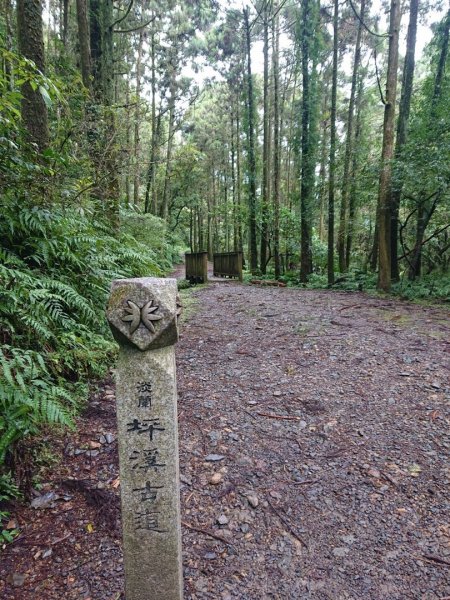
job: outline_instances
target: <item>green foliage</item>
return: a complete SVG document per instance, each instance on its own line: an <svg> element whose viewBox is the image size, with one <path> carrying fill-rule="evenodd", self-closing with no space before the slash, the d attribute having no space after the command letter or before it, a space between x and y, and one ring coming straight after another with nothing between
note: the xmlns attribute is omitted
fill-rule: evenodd
<svg viewBox="0 0 450 600"><path fill-rule="evenodd" d="M147 252L154 257L154 261L165 271L169 270L175 262L180 262L183 249L182 244L176 236L168 236L166 222L160 218L148 213L144 214L134 211L128 210L121 211L121 230L142 244L147 248Z"/></svg>
<svg viewBox="0 0 450 600"><path fill-rule="evenodd" d="M438 274L434 273L423 276L420 280L411 281L404 279L392 287L392 293L399 296L403 299L412 300L425 300L438 301L450 303L450 279L447 274Z"/></svg>
<svg viewBox="0 0 450 600"><path fill-rule="evenodd" d="M6 472L0 475L0 505L9 501L20 497L20 491L15 483L11 472ZM4 523L9 520L10 514L8 511L0 510L0 548L3 548L6 543L11 543L20 532L15 528L13 529L4 529Z"/></svg>
<svg viewBox="0 0 450 600"><path fill-rule="evenodd" d="M42 423L54 423L70 426L85 395L87 377L99 377L111 360L115 347L110 338L103 312L111 280L117 278L160 274L168 262L158 262L160 249L153 250L149 239L145 245L128 233L113 234L106 226L85 212L53 206L51 210L35 206L31 207L5 192L1 203L0 234L2 241L0 249L0 317L2 324L0 332L4 343L0 356L0 465L4 463L11 446L25 436L36 432Z"/></svg>
<svg viewBox="0 0 450 600"><path fill-rule="evenodd" d="M20 533L18 529L3 529L3 523L9 519L10 514L6 511L0 511L0 547L4 547L4 544L13 542L15 537ZM0 480L0 490L2 483Z"/></svg>

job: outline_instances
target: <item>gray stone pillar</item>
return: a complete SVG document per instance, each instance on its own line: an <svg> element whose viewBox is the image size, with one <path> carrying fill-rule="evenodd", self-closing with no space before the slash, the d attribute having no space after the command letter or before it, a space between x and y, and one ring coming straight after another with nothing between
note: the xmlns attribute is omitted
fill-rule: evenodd
<svg viewBox="0 0 450 600"><path fill-rule="evenodd" d="M107 317L114 336L120 345L117 373L117 410L126 600L183 600L178 454L176 370L174 344L177 340L177 285L175 279L142 278L113 281L107 312Z"/></svg>

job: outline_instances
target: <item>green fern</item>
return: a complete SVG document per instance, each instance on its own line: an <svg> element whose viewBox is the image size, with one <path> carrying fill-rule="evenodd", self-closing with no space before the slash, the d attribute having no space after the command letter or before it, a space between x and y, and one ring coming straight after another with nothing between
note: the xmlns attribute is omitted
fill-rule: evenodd
<svg viewBox="0 0 450 600"><path fill-rule="evenodd" d="M76 210L53 208L29 207L19 199L9 198L0 209L0 316L2 337L6 342L0 353L0 468L12 446L23 437L37 432L44 422L72 427L74 417L86 394L85 381L92 377L100 377L113 359L115 349L102 309L106 305L111 279L161 274L166 258L129 234L112 235L108 225L94 220Z"/></svg>

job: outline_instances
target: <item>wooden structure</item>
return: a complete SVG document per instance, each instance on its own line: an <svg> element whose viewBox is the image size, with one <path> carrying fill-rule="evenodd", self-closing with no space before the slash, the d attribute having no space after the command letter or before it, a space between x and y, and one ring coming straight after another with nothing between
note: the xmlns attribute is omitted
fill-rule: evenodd
<svg viewBox="0 0 450 600"><path fill-rule="evenodd" d="M207 273L208 265L207 267L208 252L198 252L196 253L185 253L185 264L186 274L185 278L192 283L207 283Z"/></svg>
<svg viewBox="0 0 450 600"><path fill-rule="evenodd" d="M224 277L237 278L242 281L243 256L242 252L228 252L224 253L215 253L213 256L213 269L214 277Z"/></svg>

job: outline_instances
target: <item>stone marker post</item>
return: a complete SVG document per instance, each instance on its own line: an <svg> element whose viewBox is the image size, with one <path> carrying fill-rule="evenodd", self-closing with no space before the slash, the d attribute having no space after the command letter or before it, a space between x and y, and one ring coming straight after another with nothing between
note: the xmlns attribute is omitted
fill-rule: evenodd
<svg viewBox="0 0 450 600"><path fill-rule="evenodd" d="M125 577L126 600L182 600L182 575L179 485L176 379L174 345L177 340L177 285L175 279L140 278L113 281L107 312L107 317L114 336L121 346L117 370L117 408Z"/></svg>

